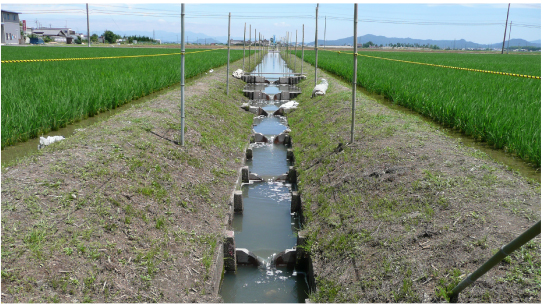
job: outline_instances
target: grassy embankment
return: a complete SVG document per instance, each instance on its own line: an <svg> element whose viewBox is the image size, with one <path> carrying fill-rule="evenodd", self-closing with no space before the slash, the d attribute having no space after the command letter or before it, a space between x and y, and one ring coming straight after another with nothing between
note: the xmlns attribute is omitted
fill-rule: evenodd
<svg viewBox="0 0 542 305"><path fill-rule="evenodd" d="M213 282L214 260L218 253L230 196L244 157L244 148L248 142L253 116L239 108L244 81L230 79L230 95L226 96L225 76L225 65L200 78L187 81L186 91L186 146L182 147L171 142L180 140L180 91L175 90L133 107L109 119L78 132L66 140L52 145L2 170L2 302L100 302L158 302L162 303L219 302ZM236 61L230 68L241 68L241 61Z"/></svg>
<svg viewBox="0 0 542 305"><path fill-rule="evenodd" d="M2 147L37 136L50 130L55 130L68 124L109 109L113 109L132 100L163 89L180 81L180 55L146 57L66 61L12 63L2 63L2 136L1 143ZM78 58L126 56L179 53L180 49L148 48L144 49L114 48L52 47L48 48L26 47L26 48L2 46L2 60ZM218 50L193 54L196 50L187 49L185 72L185 78L194 77L212 68L224 65L227 61L227 50ZM232 62L243 57L243 51L231 51Z"/></svg>
<svg viewBox="0 0 542 305"><path fill-rule="evenodd" d="M492 161L485 153L462 145L461 140L448 138L438 125L428 123L418 116L395 111L358 93L354 144L347 144L350 140L351 86L336 77L320 70L319 76L328 79L330 86L326 96L310 98L313 84L314 67L306 64L303 69L310 78L298 85L304 91L297 99L300 108L288 115L294 150L303 212L306 218L304 230L309 240L307 247L313 258L318 290L309 296L312 302L439 302L447 299L447 294L460 280L480 266L494 253L540 219L540 184L527 180L503 166ZM459 302L540 302L540 236L503 261L460 295Z"/></svg>
<svg viewBox="0 0 542 305"><path fill-rule="evenodd" d="M359 56L358 61L358 70L357 83L368 90L383 95L395 103L408 107L438 122L489 143L498 148L503 148L540 167L541 145L541 122L540 118L541 80L457 70L390 61ZM360 54L425 63L494 71L541 76L540 56L485 54L460 54L401 52L359 52ZM351 82L353 70L353 54L329 52L319 52L318 66ZM314 65L314 51L306 51L304 59Z"/></svg>

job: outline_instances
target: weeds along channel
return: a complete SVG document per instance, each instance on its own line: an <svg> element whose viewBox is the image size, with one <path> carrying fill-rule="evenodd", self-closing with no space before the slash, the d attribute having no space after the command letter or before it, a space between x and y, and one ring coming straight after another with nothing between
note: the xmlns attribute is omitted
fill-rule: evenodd
<svg viewBox="0 0 542 305"><path fill-rule="evenodd" d="M317 290L309 295L310 302L441 302L447 300L447 293L464 278L479 267L501 247L514 239L540 219L540 184L521 175L494 161L481 151L464 145L460 140L447 136L440 126L427 122L418 116L393 110L358 92L354 143L350 143L351 103L352 86L341 78L322 70L318 70L318 77L328 79L329 87L326 95L312 98L314 67L305 63L304 72L310 78L298 85L302 92L297 98L299 109L288 114L298 177L298 186L305 220L303 229L312 259ZM459 302L540 302L540 235L501 262L459 295ZM328 56L342 58L333 53L320 52L318 66L324 66ZM293 67L292 56L288 67Z"/></svg>
<svg viewBox="0 0 542 305"><path fill-rule="evenodd" d="M495 147L507 150L540 167L541 145L541 123L540 118L541 80L443 68L365 57L363 55L375 56L384 58L476 69L540 76L540 56L473 54L459 54L399 52L359 52L357 84L368 90L384 96L394 102L412 109L438 122L481 140L486 141ZM319 52L318 66L347 80L352 81L353 65L353 57L351 52ZM314 51L306 51L304 58L309 64L314 64Z"/></svg>
<svg viewBox="0 0 542 305"><path fill-rule="evenodd" d="M36 137L51 130L56 130L68 124L116 107L180 82L180 49L157 49L61 47L36 48L32 47L16 47L2 46L2 61L19 60L35 60L78 58L86 58L82 60L26 62L2 63L2 137L1 144L3 148L14 143ZM227 63L227 50L210 50L206 52L189 54L198 51L188 49L186 57L185 77L190 78ZM243 57L242 50L231 50L231 60L235 61ZM130 57L128 56L157 55L144 57Z"/></svg>
<svg viewBox="0 0 542 305"><path fill-rule="evenodd" d="M226 95L226 67L222 66L186 86L186 119L185 146L181 147L171 141L180 141L180 90L170 91L149 101L135 106L102 122L88 127L63 141L51 144L37 153L2 169L2 302L58 302L75 303L79 302L118 303L157 302L161 303L220 302L216 272L221 249L225 218L228 212L231 191L237 181L237 170L243 165L244 153L254 116L239 108L244 82L230 78L230 93ZM230 64L230 72L242 67L242 59Z"/></svg>

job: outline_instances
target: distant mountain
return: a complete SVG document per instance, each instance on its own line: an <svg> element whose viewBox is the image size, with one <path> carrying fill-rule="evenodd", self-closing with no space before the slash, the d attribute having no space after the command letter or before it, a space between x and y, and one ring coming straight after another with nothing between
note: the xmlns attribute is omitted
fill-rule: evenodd
<svg viewBox="0 0 542 305"><path fill-rule="evenodd" d="M503 42L486 45L488 44L480 44L462 39L458 40L438 40L424 39L402 38L379 36L368 34L363 36L358 36L358 44L362 44L370 41L376 44L385 46L389 44L403 43L425 45L427 44L432 45L436 45L443 49L448 48L457 48L455 49L464 48L501 48ZM327 40L325 43L328 46L334 46L353 45L353 36L335 40ZM521 39L511 39L510 46L531 46L540 47L541 44L540 40L531 42ZM324 41L319 39L319 45L324 45ZM310 45L314 45L314 41L307 44ZM506 41L505 48L508 44L508 41Z"/></svg>
<svg viewBox="0 0 542 305"><path fill-rule="evenodd" d="M540 44L541 42L541 41L539 38L538 40L530 41L530 43L536 43Z"/></svg>
<svg viewBox="0 0 542 305"><path fill-rule="evenodd" d="M185 34L185 42L190 43L202 43L200 44L208 43L206 44L215 43L227 43L227 36L222 36L214 37L203 34L186 31ZM179 33L156 30L154 34L155 39L159 39L163 42L180 42L181 38L180 30ZM149 31L112 31L116 34L122 36L130 36L134 35L139 36L144 36L148 37L153 38L153 31L151 30ZM230 37L233 39L244 39L241 37ZM100 35L104 32L91 32Z"/></svg>

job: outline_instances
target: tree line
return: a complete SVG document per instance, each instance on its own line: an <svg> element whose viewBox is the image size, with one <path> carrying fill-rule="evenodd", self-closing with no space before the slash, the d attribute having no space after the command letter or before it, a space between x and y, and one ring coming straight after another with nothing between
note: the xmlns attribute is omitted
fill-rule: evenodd
<svg viewBox="0 0 542 305"><path fill-rule="evenodd" d="M385 45L387 46L397 48L397 47L401 47L422 48L427 48L437 50L441 48L437 45L433 45L427 44L420 45L419 43L410 44L412 43L389 43ZM378 45L370 41L363 44L362 45L363 48L378 47L383 47L383 44Z"/></svg>
<svg viewBox="0 0 542 305"><path fill-rule="evenodd" d="M145 36L136 35L126 36L127 35L121 36L109 30L106 30L102 35L104 38L105 42L110 43L114 43L119 39L123 39L127 42L132 44L134 40L138 42L152 42L152 43L156 42L155 40L149 37ZM90 41L93 42L98 42L99 38L97 34L94 34L90 36ZM86 42L88 40L81 40L79 37L75 42L79 44Z"/></svg>

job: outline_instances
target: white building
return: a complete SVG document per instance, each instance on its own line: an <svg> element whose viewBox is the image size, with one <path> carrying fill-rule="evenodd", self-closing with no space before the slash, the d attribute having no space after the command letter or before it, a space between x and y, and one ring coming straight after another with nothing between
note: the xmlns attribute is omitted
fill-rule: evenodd
<svg viewBox="0 0 542 305"><path fill-rule="evenodd" d="M19 44L21 37L21 28L19 22L19 13L5 10L1 10L1 44Z"/></svg>

